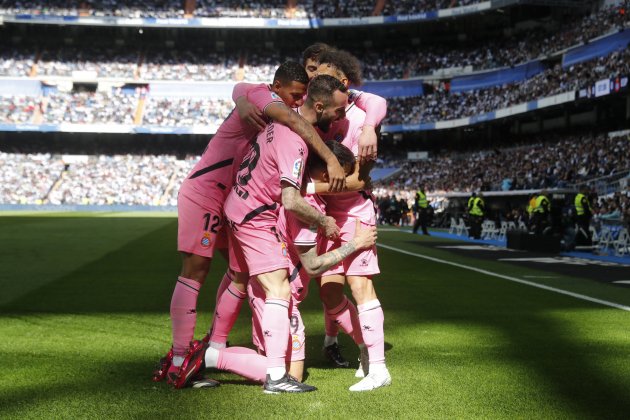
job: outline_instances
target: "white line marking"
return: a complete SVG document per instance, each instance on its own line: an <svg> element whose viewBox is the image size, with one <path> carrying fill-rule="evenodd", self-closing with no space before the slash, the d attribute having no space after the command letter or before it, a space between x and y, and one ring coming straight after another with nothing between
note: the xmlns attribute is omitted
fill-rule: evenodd
<svg viewBox="0 0 630 420"><path fill-rule="evenodd" d="M613 283L624 284L630 284L630 280L619 280L617 281L613 281Z"/></svg>
<svg viewBox="0 0 630 420"><path fill-rule="evenodd" d="M573 297L577 299L583 300L619 309L630 312L630 307L616 303L599 299L584 295L532 282L501 274L466 265L407 251L402 249L382 244L377 244L378 247L387 249L404 254L432 261L457 267L487 275L504 279L510 281L541 289L557 293Z"/></svg>
<svg viewBox="0 0 630 420"><path fill-rule="evenodd" d="M522 277L526 278L530 278L547 279L552 279L559 278L556 276L545 276L529 275L525 275Z"/></svg>

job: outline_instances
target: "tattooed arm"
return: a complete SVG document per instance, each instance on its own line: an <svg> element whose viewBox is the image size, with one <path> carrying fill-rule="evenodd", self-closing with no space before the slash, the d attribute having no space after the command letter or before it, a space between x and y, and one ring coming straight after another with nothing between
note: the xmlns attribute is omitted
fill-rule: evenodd
<svg viewBox="0 0 630 420"><path fill-rule="evenodd" d="M281 195L282 204L286 210L291 212L300 220L310 225L317 225L324 233L327 238L333 239L339 236L339 229L334 219L321 213L306 202L306 201L301 195L300 190L283 181L282 184L282 197Z"/></svg>
<svg viewBox="0 0 630 420"><path fill-rule="evenodd" d="M359 250L369 248L375 244L377 235L375 227L362 228L358 218L354 238L340 247L321 255L317 255L317 246L308 247L302 246L297 247L301 263L310 277L316 277L343 260L348 256Z"/></svg>

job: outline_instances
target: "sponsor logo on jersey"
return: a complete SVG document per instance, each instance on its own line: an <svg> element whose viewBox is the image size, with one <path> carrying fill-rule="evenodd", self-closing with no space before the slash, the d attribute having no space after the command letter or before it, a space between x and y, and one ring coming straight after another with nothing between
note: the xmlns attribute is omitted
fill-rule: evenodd
<svg viewBox="0 0 630 420"><path fill-rule="evenodd" d="M296 160L295 161L293 165L293 169L292 173L293 177L297 179L301 178L302 164L302 159L300 158Z"/></svg>

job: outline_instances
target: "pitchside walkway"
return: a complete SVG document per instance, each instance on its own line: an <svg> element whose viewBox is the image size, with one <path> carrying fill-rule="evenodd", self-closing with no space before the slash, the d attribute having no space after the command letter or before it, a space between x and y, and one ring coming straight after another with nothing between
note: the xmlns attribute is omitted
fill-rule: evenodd
<svg viewBox="0 0 630 420"><path fill-rule="evenodd" d="M504 239L503 241L495 239L473 239L466 236L448 233L447 231L431 229L433 230L429 230L430 235L434 237L466 242L489 245L506 248L506 242ZM611 255L599 255L589 252L580 252L574 251L572 252L561 252L560 255L563 256L588 259L600 261L611 262L630 266L630 256L621 257L610 254ZM419 237L423 235L418 232ZM410 230L404 229L410 233Z"/></svg>

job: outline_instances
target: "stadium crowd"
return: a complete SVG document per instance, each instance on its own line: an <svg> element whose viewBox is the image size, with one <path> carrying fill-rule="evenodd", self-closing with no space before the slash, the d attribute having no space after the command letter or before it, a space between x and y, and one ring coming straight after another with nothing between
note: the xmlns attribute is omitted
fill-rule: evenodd
<svg viewBox="0 0 630 420"><path fill-rule="evenodd" d="M405 156L391 156L383 161L385 166L398 166L403 169L398 175L377 184L379 194L410 190L414 192L418 185L424 183L428 193L517 190L560 188L591 179L630 170L630 156L623 151L628 149L629 137L609 137L605 135L582 135L577 136L546 138L532 144L526 144L509 148L500 148L461 154L445 153L435 155L428 160L416 161L408 161Z"/></svg>
<svg viewBox="0 0 630 420"><path fill-rule="evenodd" d="M69 76L75 71L95 71L99 77L134 78L139 77L146 80L233 80L239 75L239 62L243 62L242 75L245 79L255 81L266 81L271 79L276 66L287 59L299 57L299 50L278 52L274 50L262 51L252 49L233 53L210 51L206 48L196 47L184 49L151 49L146 54L136 50L120 48L90 49L70 47L43 48L39 59L36 52L29 53L6 46L1 54L0 76L29 76L33 69L40 75ZM380 48L376 52L373 48L352 49L353 53L363 60L364 80L399 79L422 76L447 70L456 73L511 66L560 51L616 29L627 26L630 14L621 15L615 7L609 7L587 16L576 22L564 23L550 31L543 28L536 28L513 34L502 39L469 47L452 47L428 45Z"/></svg>
<svg viewBox="0 0 630 420"><path fill-rule="evenodd" d="M139 98L139 94L133 95L99 92L56 92L42 98L42 109L43 123L52 124L63 123L86 124L104 123L127 124L133 124Z"/></svg>
<svg viewBox="0 0 630 420"><path fill-rule="evenodd" d="M198 0L193 15L197 17L245 17L268 18L304 18L308 17L331 18L369 16L373 14L377 1L367 2L356 0L338 0L331 2L321 2L310 0L302 1L298 0L292 8L286 0L273 0L244 2L237 0ZM4 0L0 2L0 13L9 14L51 14L69 16L109 16L135 18L185 18L181 0L145 0L137 1L132 5L115 0L85 0L81 1L61 0L36 1ZM409 15L439 9L468 5L477 3L481 0L427 0L415 1L393 0L386 3L381 15Z"/></svg>
<svg viewBox="0 0 630 420"><path fill-rule="evenodd" d="M25 123L30 123L33 116L34 111L39 104L37 98L21 95L17 95L15 96L0 96L0 123L18 124Z"/></svg>
<svg viewBox="0 0 630 420"><path fill-rule="evenodd" d="M419 97L388 98L388 114L384 124L412 124L454 119L476 115L564 92L575 91L595 84L598 80L630 75L630 49L612 53L608 56L564 68L559 64L535 76L520 82L484 89L462 92L450 92L448 83L438 83L433 92ZM2 97L3 110L0 114L0 122L19 123L29 122L31 115L40 103L45 123L71 122L88 124L101 123L134 124L139 96L143 94L127 95L117 92L108 94L101 92L91 93L79 92L67 93L57 92L39 99L20 96L12 97ZM166 99L150 98L144 111L143 124L170 126L204 125L219 124L229 112L234 104L224 100L172 98Z"/></svg>
<svg viewBox="0 0 630 420"><path fill-rule="evenodd" d="M213 100L202 98L148 98L144 113L143 122L144 125L175 127L189 127L195 125L220 125L234 107L233 101L223 100Z"/></svg>
<svg viewBox="0 0 630 420"><path fill-rule="evenodd" d="M596 81L607 78L613 78L630 74L630 48L622 51L612 53L608 56L564 68L559 64L535 76L520 82L485 89L454 93L449 91L449 85L441 82L432 94L419 97L393 98L388 99L388 114L385 124L411 124L453 119L480 114L564 92L577 90L584 87L594 85Z"/></svg>
<svg viewBox="0 0 630 420"><path fill-rule="evenodd" d="M630 171L630 157L626 152L630 139L626 136L611 137L602 134L561 137L511 147L457 154L449 152L439 153L428 160L412 161L381 147L384 156L380 166L401 166L402 172L384 181L375 182L375 194L380 197L393 195L411 200L418 186L424 183L428 193L515 190L561 188L600 177ZM54 203L83 204L86 196L92 204L111 204L114 199L116 203L153 205L176 203L176 188L168 190L169 185L178 186L197 161L198 157L179 159L172 156L141 156L129 155L92 157L84 162L70 162L63 176L65 163L57 156L9 154L3 153L0 157L3 166L10 169L3 172L3 195L0 203L19 203L25 201L16 197L30 197L29 203L46 199L46 195L60 177L62 181L53 190L48 198ZM606 204L606 208L619 208L621 212L627 210L627 199L617 199ZM32 182L16 183L7 177L24 177ZM29 190L31 195L14 190L17 184ZM97 194L93 192L102 185L103 190ZM116 191L121 197L112 199Z"/></svg>

